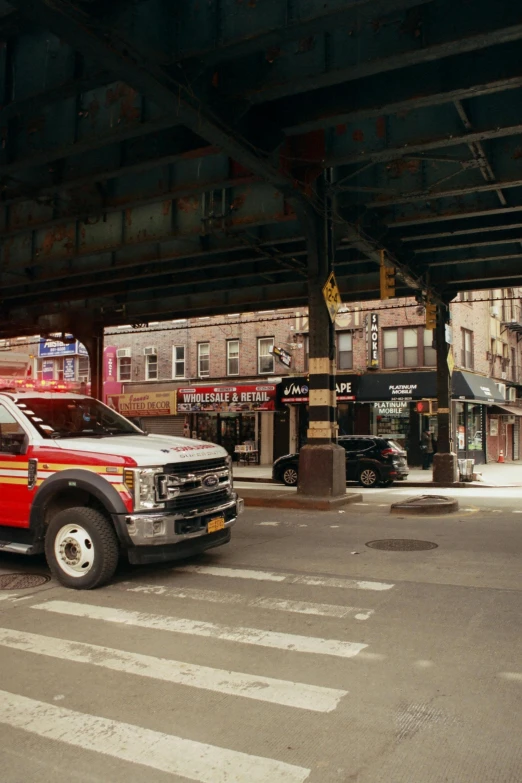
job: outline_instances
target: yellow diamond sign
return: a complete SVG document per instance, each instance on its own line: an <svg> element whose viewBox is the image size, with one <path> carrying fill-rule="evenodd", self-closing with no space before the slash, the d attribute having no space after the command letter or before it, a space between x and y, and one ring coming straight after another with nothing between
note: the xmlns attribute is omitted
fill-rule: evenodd
<svg viewBox="0 0 522 783"><path fill-rule="evenodd" d="M452 375L454 369L455 363L452 349L450 348L448 352L447 358L447 362L449 370L450 376Z"/></svg>
<svg viewBox="0 0 522 783"><path fill-rule="evenodd" d="M342 303L341 297L333 271L329 276L323 288L323 294L328 311L332 322L334 322L338 311Z"/></svg>

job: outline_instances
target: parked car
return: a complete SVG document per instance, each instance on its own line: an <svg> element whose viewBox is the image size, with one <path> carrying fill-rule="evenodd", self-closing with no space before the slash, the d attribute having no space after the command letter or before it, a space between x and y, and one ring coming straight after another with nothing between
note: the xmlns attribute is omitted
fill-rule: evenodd
<svg viewBox="0 0 522 783"><path fill-rule="evenodd" d="M388 438L367 435L340 436L337 443L346 450L346 481L357 481L364 487L388 486L395 480L402 480L407 478L409 472L407 462L406 453L399 444ZM289 486L295 486L298 482L298 472L299 454L290 454L281 457L274 462L272 476L275 481L280 481Z"/></svg>

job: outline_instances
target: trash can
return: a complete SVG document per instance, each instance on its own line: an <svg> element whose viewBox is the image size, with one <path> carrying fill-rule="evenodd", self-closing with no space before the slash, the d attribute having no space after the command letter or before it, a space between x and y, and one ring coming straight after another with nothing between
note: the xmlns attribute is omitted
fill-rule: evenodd
<svg viewBox="0 0 522 783"><path fill-rule="evenodd" d="M473 459L458 459L459 476L459 480L463 482L470 482L473 480L473 476L475 460Z"/></svg>

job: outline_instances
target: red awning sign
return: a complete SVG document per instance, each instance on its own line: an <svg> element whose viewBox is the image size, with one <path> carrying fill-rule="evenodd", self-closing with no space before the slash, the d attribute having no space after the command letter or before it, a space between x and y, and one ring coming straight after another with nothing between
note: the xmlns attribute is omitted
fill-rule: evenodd
<svg viewBox="0 0 522 783"><path fill-rule="evenodd" d="M253 384L251 385L225 386L199 386L177 389L177 409L179 413L186 412L226 412L275 411L276 385Z"/></svg>

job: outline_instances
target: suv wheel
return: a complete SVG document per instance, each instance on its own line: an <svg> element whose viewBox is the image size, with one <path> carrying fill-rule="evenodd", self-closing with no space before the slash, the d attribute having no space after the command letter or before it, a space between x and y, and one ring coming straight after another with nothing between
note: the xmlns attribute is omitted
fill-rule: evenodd
<svg viewBox="0 0 522 783"><path fill-rule="evenodd" d="M293 486L297 485L298 479L298 473L296 469L292 467L288 467L283 471L282 476L282 480L285 485L289 486Z"/></svg>
<svg viewBox="0 0 522 783"><path fill-rule="evenodd" d="M49 567L53 574L63 585L76 589L92 589L108 582L116 570L119 554L119 547L115 531L108 519L97 510L86 507L76 507L61 511L54 516L47 529L45 540L45 553Z"/></svg>
<svg viewBox="0 0 522 783"><path fill-rule="evenodd" d="M372 487L376 486L379 482L379 475L376 469L370 466L361 468L359 475L359 482L362 486L367 487Z"/></svg>

